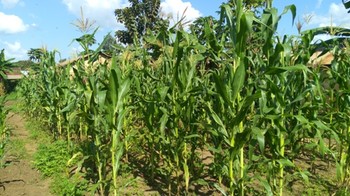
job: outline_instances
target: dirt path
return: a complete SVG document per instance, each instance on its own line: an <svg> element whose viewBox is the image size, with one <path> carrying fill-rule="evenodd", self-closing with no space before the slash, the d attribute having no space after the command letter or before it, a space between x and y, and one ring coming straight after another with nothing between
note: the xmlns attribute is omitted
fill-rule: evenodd
<svg viewBox="0 0 350 196"><path fill-rule="evenodd" d="M0 195L9 196L19 196L23 195L30 196L47 196L51 195L49 191L49 181L43 179L38 171L32 168L31 160L36 150L38 144L33 140L29 138L29 133L25 126L25 120L18 114L13 112L9 112L7 119L7 125L12 129L12 133L10 137L10 141L15 141L22 145L23 152L24 156L20 156L21 153L15 152L18 149L10 149L15 144L10 144L9 152L5 155L5 161L10 164L4 168L0 169Z"/></svg>

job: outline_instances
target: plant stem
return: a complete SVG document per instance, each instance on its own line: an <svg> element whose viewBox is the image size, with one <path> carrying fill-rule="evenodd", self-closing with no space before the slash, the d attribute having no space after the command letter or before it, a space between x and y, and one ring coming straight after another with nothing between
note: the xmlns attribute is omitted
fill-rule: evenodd
<svg viewBox="0 0 350 196"><path fill-rule="evenodd" d="M241 196L244 196L244 179L243 181L244 175L244 146L242 146L242 148L240 150L240 192ZM244 132L243 131L243 122L240 122L239 127L240 133Z"/></svg>
<svg viewBox="0 0 350 196"><path fill-rule="evenodd" d="M284 181L283 177L284 168L282 164L280 164L279 167L279 195L282 196L283 194L283 185ZM284 142L284 134L281 134L280 139L280 150L281 156L283 159L284 155L284 149L285 151Z"/></svg>

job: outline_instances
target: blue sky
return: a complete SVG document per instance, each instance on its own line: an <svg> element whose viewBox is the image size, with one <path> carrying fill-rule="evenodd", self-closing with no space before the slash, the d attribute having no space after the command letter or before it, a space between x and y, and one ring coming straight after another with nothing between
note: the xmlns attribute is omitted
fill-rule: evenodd
<svg viewBox="0 0 350 196"><path fill-rule="evenodd" d="M99 30L96 37L97 42L101 42L104 35L110 32L114 33L115 30L122 28L122 25L116 22L114 14L115 9L124 7L128 5L128 0L51 0L47 1L43 0L0 0L0 49L5 49L6 58L14 58L17 60L23 60L28 59L27 52L30 48L36 48L45 47L50 50L58 50L61 54L61 58L69 58L74 57L80 49L77 43L72 43L73 38L76 38L82 35L72 24L80 15L80 7L82 7L85 15L90 19L95 20ZM345 27L350 27L350 14L348 14L342 4L342 0L275 0L274 5L281 12L285 6L294 3L297 7L297 19L304 23L303 29L305 29L332 24ZM174 20L176 20L177 13L182 13L187 6L187 20L192 20L200 16L216 15L220 4L226 0L162 0L162 12L167 16L172 15ZM288 14L283 17L279 27L279 34L296 34L296 28L291 23L291 15ZM311 20L307 23L304 21L305 16L311 16Z"/></svg>

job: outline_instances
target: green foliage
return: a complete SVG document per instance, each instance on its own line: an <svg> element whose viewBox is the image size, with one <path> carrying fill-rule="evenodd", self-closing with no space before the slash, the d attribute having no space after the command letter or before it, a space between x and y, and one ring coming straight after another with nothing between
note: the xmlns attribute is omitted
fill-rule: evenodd
<svg viewBox="0 0 350 196"><path fill-rule="evenodd" d="M66 141L46 147L37 158L37 165L52 176L53 171L61 172L67 162L75 166L59 186L65 186L64 192L68 194L79 194L85 187L85 180L92 182L98 194L120 194L120 180L125 174L124 168L135 171L136 175L144 176L149 183L171 194L189 194L196 192L195 188L202 187L228 195L283 195L292 178L296 180L306 189L312 187L312 183L322 186L332 186L314 182L319 177L313 169L316 160L329 163L337 169L337 188L349 187L350 172L349 161L349 84L348 51L341 47L332 47L336 59L329 68L310 66L310 59L316 48L311 43L315 35L310 31L297 37L287 36L277 37L277 29L280 18L290 10L294 22L297 8L293 5L288 6L280 13L267 2L266 8L262 8L260 15L249 9L245 8L247 1L240 0L221 6L220 19L217 21L210 17L198 19L189 32L174 28L169 29L161 28L149 34L142 34L145 47L129 45L105 63L97 61L104 44L92 52L84 39L75 40L86 44L87 60L82 59L64 67L55 67L55 52L47 52L40 63L41 70L20 83L20 91L28 108L26 112L31 116L42 121L52 134L54 139L62 139ZM126 21L126 14L145 14L142 10L159 1L131 1L133 6L117 11L129 31L133 30L126 42L140 37L134 34L140 28L144 32L148 27L137 27L134 20L141 20L141 15L130 16L130 21ZM302 166L298 161L310 157L310 169ZM58 167L58 162L49 162L58 157L63 161ZM76 178L84 179L82 184L75 182ZM254 0L253 5L263 3ZM109 42L107 36L103 43Z"/></svg>
<svg viewBox="0 0 350 196"><path fill-rule="evenodd" d="M121 46L118 46L116 41L115 36L114 38L111 34L107 34L104 39L106 43L103 45L102 50L102 51L107 53L108 54L112 54L116 51L117 52L121 52L119 51Z"/></svg>
<svg viewBox="0 0 350 196"><path fill-rule="evenodd" d="M88 183L86 179L85 180L83 176L75 175L69 178L63 174L56 174L53 179L50 186L51 192L56 195L69 195L82 196L87 194L88 187Z"/></svg>
<svg viewBox="0 0 350 196"><path fill-rule="evenodd" d="M33 61L34 62L40 62L43 57L44 57L44 52L45 54L46 50L45 48L32 48L28 50L27 54L29 58L29 60Z"/></svg>
<svg viewBox="0 0 350 196"><path fill-rule="evenodd" d="M27 154L25 147L24 141L19 139L13 139L8 142L8 152L10 155L15 157L19 159L25 158Z"/></svg>
<svg viewBox="0 0 350 196"><path fill-rule="evenodd" d="M67 141L57 140L52 143L46 144L40 144L34 156L34 160L33 163L34 165L43 175L48 177L56 175L64 172L66 168L66 165L71 156L69 151L67 147Z"/></svg>
<svg viewBox="0 0 350 196"><path fill-rule="evenodd" d="M152 32L157 33L161 29L167 28L169 24L167 20L164 20L160 14L160 0L129 0L131 6L120 9L115 9L115 14L117 21L121 23L125 26L126 30L120 30L116 31L116 36L118 39L118 41L124 44L131 44L135 42L139 43L148 30Z"/></svg>
<svg viewBox="0 0 350 196"><path fill-rule="evenodd" d="M244 7L249 9L250 10L261 8L264 6L269 7L271 7L272 3L272 0L267 0L269 1L263 0L243 0L242 2ZM231 0L227 0L229 1L226 3L232 4L230 5L235 5L236 1Z"/></svg>
<svg viewBox="0 0 350 196"><path fill-rule="evenodd" d="M10 134L10 130L7 126L6 128L5 120L8 113L8 110L4 108L4 103L5 99L4 97L0 97L0 168L4 167L5 166L4 159L6 147L8 145Z"/></svg>
<svg viewBox="0 0 350 196"><path fill-rule="evenodd" d="M6 72L12 71L11 70L11 68L13 64L11 61L14 59L6 59L5 56L5 52L3 48L0 52L0 96L4 96L6 92L5 85L5 79L7 79L7 77Z"/></svg>

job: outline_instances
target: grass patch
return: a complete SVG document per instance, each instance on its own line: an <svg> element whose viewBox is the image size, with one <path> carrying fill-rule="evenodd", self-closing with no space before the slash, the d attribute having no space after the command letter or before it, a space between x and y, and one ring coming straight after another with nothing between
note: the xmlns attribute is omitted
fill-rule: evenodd
<svg viewBox="0 0 350 196"><path fill-rule="evenodd" d="M56 174L65 172L66 165L69 159L70 159L70 155L69 151L67 147L67 142L59 140L56 141L48 144L40 144L37 151L34 155L34 159L33 163L36 168L45 176L50 177Z"/></svg>
<svg viewBox="0 0 350 196"><path fill-rule="evenodd" d="M52 139L50 135L46 132L42 130L42 124L41 126L38 122L32 121L28 121L25 126L26 128L29 132L29 138L36 141L37 143L42 144L46 144L50 143Z"/></svg>
<svg viewBox="0 0 350 196"><path fill-rule="evenodd" d="M8 94L6 94L6 99L4 100L9 101L14 101L18 99L18 93L16 92L12 92Z"/></svg>
<svg viewBox="0 0 350 196"><path fill-rule="evenodd" d="M56 195L87 195L88 192L94 192L93 188L85 176L86 174L79 171L77 172L70 172L69 170L71 169L68 164L72 158L71 154L71 150L68 149L68 142L61 140L55 140L57 141L44 143L39 144L37 151L34 155L34 159L33 163L35 167L42 173L44 177L49 177L53 180L50 185L51 192ZM40 132L35 132L36 136L34 136L40 140L47 140L40 137L44 136L47 137ZM72 167L75 168L75 161Z"/></svg>
<svg viewBox="0 0 350 196"><path fill-rule="evenodd" d="M9 156L13 156L19 159L25 158L27 155L27 153L25 147L25 142L23 140L19 139L13 139L9 141L8 146L8 154Z"/></svg>
<svg viewBox="0 0 350 196"><path fill-rule="evenodd" d="M5 109L14 113L22 113L22 108L24 107L20 100L19 99L18 93L14 92L11 93L6 95L5 98L4 103Z"/></svg>
<svg viewBox="0 0 350 196"><path fill-rule="evenodd" d="M50 186L51 192L56 195L69 195L82 196L87 194L88 186L88 182L83 176L75 175L74 175L70 177L66 175L62 174L60 174L55 176Z"/></svg>
<svg viewBox="0 0 350 196"><path fill-rule="evenodd" d="M69 174L68 169L67 163L71 158L71 151L68 147L68 142L61 140L52 141L52 136L44 130L43 126L39 121L29 120L26 124L26 128L30 134L29 138L39 144L37 150L33 156L33 163L34 167L40 171L43 176L51 178L50 191L55 195L87 195L89 188L88 190L89 181L85 177L83 173L78 172L73 174Z"/></svg>

